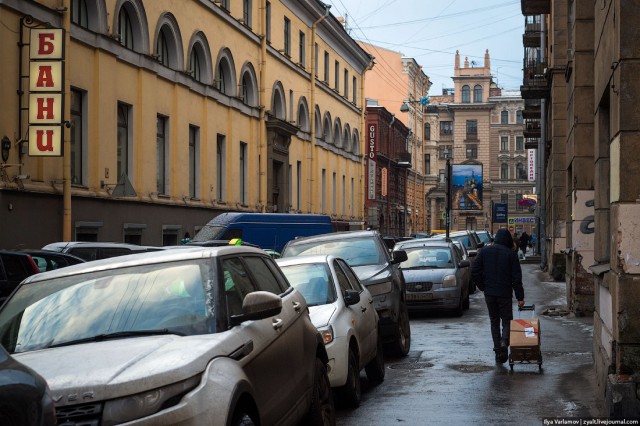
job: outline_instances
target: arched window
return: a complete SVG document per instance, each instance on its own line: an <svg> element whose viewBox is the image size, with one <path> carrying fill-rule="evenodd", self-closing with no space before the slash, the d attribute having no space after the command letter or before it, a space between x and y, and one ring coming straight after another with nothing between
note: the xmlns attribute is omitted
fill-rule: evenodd
<svg viewBox="0 0 640 426"><path fill-rule="evenodd" d="M203 32L197 32L193 34L189 43L189 50L188 71L190 76L201 83L207 84L211 84L212 78L212 69L209 45Z"/></svg>
<svg viewBox="0 0 640 426"><path fill-rule="evenodd" d="M254 67L250 62L246 62L243 66L241 73L241 88L242 92L241 95L243 103L250 106L257 106L258 102L258 92L257 81Z"/></svg>
<svg viewBox="0 0 640 426"><path fill-rule="evenodd" d="M318 139L322 139L323 135L322 125L321 114L318 106L316 104L315 112L315 116L314 121L315 119L315 138Z"/></svg>
<svg viewBox="0 0 640 426"><path fill-rule="evenodd" d="M501 112L501 124L508 124L508 111L504 110L502 111Z"/></svg>
<svg viewBox="0 0 640 426"><path fill-rule="evenodd" d="M284 93L284 89L279 81L274 84L272 91L273 92L272 99L271 114L277 118L281 120L286 120L286 103Z"/></svg>
<svg viewBox="0 0 640 426"><path fill-rule="evenodd" d="M114 28L117 28L117 34L121 45L129 49L148 54L150 52L148 27L144 8L141 0L119 0L120 7L116 9ZM89 22L93 18L89 14Z"/></svg>
<svg viewBox="0 0 640 426"><path fill-rule="evenodd" d="M298 107L297 122L299 128L304 132L310 132L309 116L307 103L305 97L301 97L299 103Z"/></svg>
<svg viewBox="0 0 640 426"><path fill-rule="evenodd" d="M333 129L331 121L331 117L329 113L327 112L324 117L323 124L323 135L322 140L327 143L332 143L333 140L332 135L332 129Z"/></svg>
<svg viewBox="0 0 640 426"><path fill-rule="evenodd" d="M160 17L157 25L158 31L156 35L156 54L159 62L165 66L175 69L182 70L184 65L182 45L182 41L177 21L171 13L166 13Z"/></svg>
<svg viewBox="0 0 640 426"><path fill-rule="evenodd" d="M482 86L480 85L475 85L474 88L474 103L479 103L483 102L482 95Z"/></svg>
<svg viewBox="0 0 640 426"><path fill-rule="evenodd" d="M523 111L521 110L517 110L516 115L516 123L519 124L523 124Z"/></svg>
<svg viewBox="0 0 640 426"><path fill-rule="evenodd" d="M333 141L334 145L340 148L342 147L342 127L341 122L339 118L336 118L334 124Z"/></svg>
<svg viewBox="0 0 640 426"><path fill-rule="evenodd" d="M517 179L524 180L522 179L527 179L527 174L525 168L523 164L519 162L516 166L516 175Z"/></svg>
<svg viewBox="0 0 640 426"><path fill-rule="evenodd" d="M352 152L356 155L360 155L360 149L359 134L357 129L354 129L353 136L352 148Z"/></svg>
<svg viewBox="0 0 640 426"><path fill-rule="evenodd" d="M502 163L501 166L501 179L505 180L509 179L509 175L508 170L509 167L507 163Z"/></svg>
<svg viewBox="0 0 640 426"><path fill-rule="evenodd" d="M88 13L87 0L73 0L71 6L71 18L72 22L84 28L89 29L89 22Z"/></svg>
<svg viewBox="0 0 640 426"><path fill-rule="evenodd" d="M347 152L351 152L351 130L349 124L344 125L343 140L343 149Z"/></svg>
<svg viewBox="0 0 640 426"><path fill-rule="evenodd" d="M235 68L232 55L228 49L222 49L218 56L218 64L216 68L216 75L215 80L218 90L228 96L236 96L236 85Z"/></svg>
<svg viewBox="0 0 640 426"><path fill-rule="evenodd" d="M424 127L424 139L427 140L431 140L431 127L429 123L426 123Z"/></svg>
<svg viewBox="0 0 640 426"><path fill-rule="evenodd" d="M106 21L107 17L106 8L104 0L72 0L71 5L71 21L75 24L86 29L99 33L107 33L107 25Z"/></svg>
<svg viewBox="0 0 640 426"><path fill-rule="evenodd" d="M462 88L462 103L470 103L470 88L468 85L464 85Z"/></svg>

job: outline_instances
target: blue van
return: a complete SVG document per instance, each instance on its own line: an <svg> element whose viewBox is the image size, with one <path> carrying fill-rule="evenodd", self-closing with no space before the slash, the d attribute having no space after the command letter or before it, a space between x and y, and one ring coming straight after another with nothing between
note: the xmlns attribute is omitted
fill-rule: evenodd
<svg viewBox="0 0 640 426"><path fill-rule="evenodd" d="M230 212L221 214L210 221L193 238L193 242L201 242L213 240L230 240L236 238L240 238L245 242L257 245L264 249L269 249L280 252L288 241L301 237L329 233L333 231L331 217L327 215L313 214L260 213L259 213Z"/></svg>

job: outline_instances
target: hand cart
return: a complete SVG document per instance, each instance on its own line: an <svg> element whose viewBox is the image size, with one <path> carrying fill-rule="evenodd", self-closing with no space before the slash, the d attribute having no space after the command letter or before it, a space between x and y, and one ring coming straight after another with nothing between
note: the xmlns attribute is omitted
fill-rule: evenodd
<svg viewBox="0 0 640 426"><path fill-rule="evenodd" d="M515 362L530 364L537 362L540 371L542 368L542 356L540 348L540 333L541 335L539 320L533 317L533 313L535 310L535 305L530 305L517 308L520 311L532 311L532 318L528 319L517 319L511 321L510 342L509 365L512 372Z"/></svg>

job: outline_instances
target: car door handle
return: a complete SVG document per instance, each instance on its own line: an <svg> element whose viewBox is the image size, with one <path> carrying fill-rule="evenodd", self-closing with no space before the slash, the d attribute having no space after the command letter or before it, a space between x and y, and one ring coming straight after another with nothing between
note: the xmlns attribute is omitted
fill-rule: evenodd
<svg viewBox="0 0 640 426"><path fill-rule="evenodd" d="M275 330L282 328L283 324L283 320L279 318L277 319L273 319L273 321L272 325Z"/></svg>
<svg viewBox="0 0 640 426"><path fill-rule="evenodd" d="M365 307L361 307L361 312L364 312L362 313L366 312L367 308Z"/></svg>
<svg viewBox="0 0 640 426"><path fill-rule="evenodd" d="M370 299L369 302L369 304L373 304L373 299Z"/></svg>
<svg viewBox="0 0 640 426"><path fill-rule="evenodd" d="M252 340L244 344L230 354L230 358L237 360L239 360L250 354L253 351L254 347L253 341Z"/></svg>
<svg viewBox="0 0 640 426"><path fill-rule="evenodd" d="M301 310L301 303L297 302L293 302L293 306L295 311L298 312L302 311Z"/></svg>

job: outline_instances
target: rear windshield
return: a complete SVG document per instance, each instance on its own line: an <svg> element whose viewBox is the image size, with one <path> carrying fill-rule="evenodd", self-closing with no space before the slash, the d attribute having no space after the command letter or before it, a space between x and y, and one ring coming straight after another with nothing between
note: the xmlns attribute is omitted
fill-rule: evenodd
<svg viewBox="0 0 640 426"><path fill-rule="evenodd" d="M290 257L300 255L330 254L342 258L352 267L368 265L378 265L386 262L383 251L374 238L366 237L361 238L352 238L335 241L312 241L304 243L297 243L286 248L283 257Z"/></svg>

